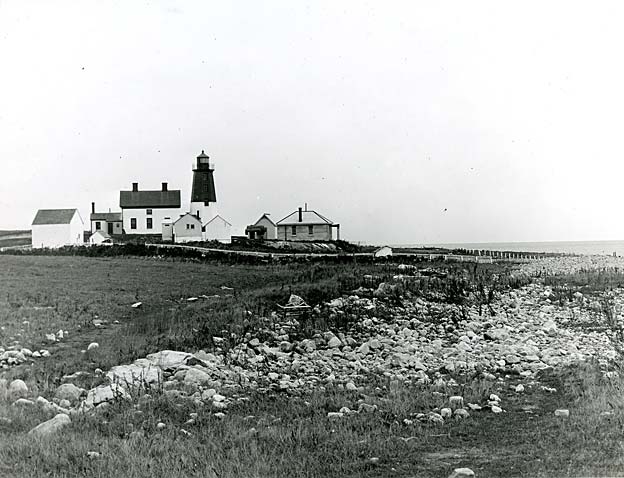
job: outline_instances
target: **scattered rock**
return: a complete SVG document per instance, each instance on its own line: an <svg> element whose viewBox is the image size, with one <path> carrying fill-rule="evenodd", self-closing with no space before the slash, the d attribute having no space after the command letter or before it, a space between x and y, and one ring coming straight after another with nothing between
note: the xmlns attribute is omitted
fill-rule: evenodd
<svg viewBox="0 0 624 478"><path fill-rule="evenodd" d="M338 337L334 336L328 341L328 343L327 344L329 348L337 348L341 346L343 344L342 343Z"/></svg>
<svg viewBox="0 0 624 478"><path fill-rule="evenodd" d="M558 409L553 413L558 417L569 417L570 413L568 409Z"/></svg>
<svg viewBox="0 0 624 478"><path fill-rule="evenodd" d="M307 305L303 299L301 297L294 294L291 294L287 303L287 306L294 307L300 307L305 306Z"/></svg>
<svg viewBox="0 0 624 478"><path fill-rule="evenodd" d="M202 386L211 384L213 381L212 376L207 371L196 368L191 368L186 371L184 378L184 383L189 385Z"/></svg>
<svg viewBox="0 0 624 478"><path fill-rule="evenodd" d="M14 401L12 405L14 406L23 407L28 407L33 406L36 404L32 401L24 398L20 398L15 401Z"/></svg>
<svg viewBox="0 0 624 478"><path fill-rule="evenodd" d="M28 433L29 435L42 436L47 436L52 434L58 431L67 425L71 423L70 417L66 414L61 413L56 415L51 419L38 425L32 429Z"/></svg>
<svg viewBox="0 0 624 478"><path fill-rule="evenodd" d="M108 402L119 400L129 400L130 398L129 394L124 389L124 388L117 384L112 384L108 385L102 385L88 391L87 397L84 403L85 407L90 408L96 407Z"/></svg>
<svg viewBox="0 0 624 478"><path fill-rule="evenodd" d="M56 389L55 393L55 397L61 400L65 400L71 403L77 403L82 396L86 394L85 390L71 383L66 383L61 385Z"/></svg>
<svg viewBox="0 0 624 478"><path fill-rule="evenodd" d="M133 388L155 385L162 381L162 372L160 368L152 365L152 363L145 359L141 359L130 365L120 365L112 368L106 375L109 380L113 383L117 383L123 386Z"/></svg>
<svg viewBox="0 0 624 478"><path fill-rule="evenodd" d="M27 386L24 381L20 380L21 379L16 379L11 382L8 389L8 397L10 401L14 401L20 398L24 398L28 396L29 391Z"/></svg>
<svg viewBox="0 0 624 478"><path fill-rule="evenodd" d="M463 408L464 404L464 401L462 396L451 396L449 399L449 405L450 403L452 409L461 408Z"/></svg>
<svg viewBox="0 0 624 478"><path fill-rule="evenodd" d="M453 473L448 477L451 478L471 478L475 476L475 473L469 468L458 468L453 471Z"/></svg>
<svg viewBox="0 0 624 478"><path fill-rule="evenodd" d="M363 402L359 404L358 412L361 413L372 413L377 411L378 409L377 405L372 405Z"/></svg>

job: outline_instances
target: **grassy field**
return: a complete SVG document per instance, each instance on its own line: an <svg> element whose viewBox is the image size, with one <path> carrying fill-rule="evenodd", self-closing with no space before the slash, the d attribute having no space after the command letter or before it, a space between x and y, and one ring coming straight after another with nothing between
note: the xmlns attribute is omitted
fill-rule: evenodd
<svg viewBox="0 0 624 478"><path fill-rule="evenodd" d="M479 476L624 476L621 429L624 424L622 380L605 381L592 364L568 369L547 371L521 395L509 390L516 380L487 381L467 376L455 376L465 400L480 404L491 392L500 395L506 414L474 412L469 419L439 425L412 420L416 414L442 407L451 391L430 385L409 386L373 376L363 390L351 392L336 388L293 396L283 393L254 393L230 408L225 418L217 419L209 408L175 402L164 396L118 404L97 415L81 415L59 436L41 440L26 435L27 430L53 415L38 408L25 410L0 401L0 477L105 477L112 476L139 477L169 476L192 477L310 477L325 476L376 477L447 477L455 467L468 466ZM161 349L188 350L213 349L212 337L254 327L254 318L268 315L292 293L300 294L315 305L374 281L379 282L397 272L389 265L286 264L238 265L168 259L0 256L0 347L18 343L33 350L49 349L52 357L3 371L5 378L22 377L36 394L49 398L63 375L126 363ZM414 283L402 293L417 295L436 294L459 306L467 299L466 287L478 291L478 281L491 285L493 274L501 287L521 286L524 282L504 276L507 266L481 265L465 272L458 265L433 264L445 277ZM361 398L378 405L379 413L353 415L337 421L328 419L326 413L347 406L355 410ZM45 334L67 330L62 342L48 343ZM81 379L85 388L98 384L102 379L92 374ZM570 408L571 416L565 420L552 415L556 408ZM101 344L97 354L80 353L93 341ZM338 328L346 324L326 320L317 326ZM205 295L206 299L190 303L185 299ZM556 388L554 394L541 389L541 384ZM131 438L131 431L142 430L144 436ZM198 414L193 424L186 423L191 413ZM158 421L167 425L162 431L155 428ZM140 309L130 308L137 301L144 303ZM89 458L88 451L101 453Z"/></svg>

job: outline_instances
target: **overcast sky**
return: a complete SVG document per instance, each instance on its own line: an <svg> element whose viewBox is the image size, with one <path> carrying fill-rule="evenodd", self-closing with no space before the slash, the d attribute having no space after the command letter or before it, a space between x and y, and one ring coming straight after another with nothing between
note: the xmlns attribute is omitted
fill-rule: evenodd
<svg viewBox="0 0 624 478"><path fill-rule="evenodd" d="M78 207L87 222L91 200L102 210L119 210L119 191L138 181L142 189L157 189L163 181L182 191L184 208L189 206L193 159L204 149L217 166L215 176L220 213L241 230L266 211L279 220L304 203L340 224L344 239L374 243L409 243L624 239L624 170L622 133L624 106L624 4L620 2L471 2L255 1L235 2L181 1L0 1L0 229L28 228L38 208Z"/></svg>

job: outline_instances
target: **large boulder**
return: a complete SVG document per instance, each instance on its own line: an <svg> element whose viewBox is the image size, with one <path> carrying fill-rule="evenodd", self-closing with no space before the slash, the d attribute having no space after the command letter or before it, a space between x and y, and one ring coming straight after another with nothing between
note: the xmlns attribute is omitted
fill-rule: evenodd
<svg viewBox="0 0 624 478"><path fill-rule="evenodd" d="M162 381L162 370L147 359L138 360L134 363L129 365L121 365L113 367L106 375L109 380L113 383L119 383L120 385L132 388L149 386L157 384Z"/></svg>
<svg viewBox="0 0 624 478"><path fill-rule="evenodd" d="M71 424L71 419L67 414L61 413L51 419L38 425L32 429L27 433L30 435L41 436L41 437L50 435L58 431L65 426Z"/></svg>
<svg viewBox="0 0 624 478"><path fill-rule="evenodd" d="M289 298L288 303L285 305L292 307L300 307L305 306L307 305L304 300L300 296L293 294L291 294Z"/></svg>
<svg viewBox="0 0 624 478"><path fill-rule="evenodd" d="M110 385L103 385L90 390L84 403L85 407L92 408L105 403L117 400L123 400L130 399L130 397L123 387L114 383Z"/></svg>
<svg viewBox="0 0 624 478"><path fill-rule="evenodd" d="M73 404L77 403L84 394L86 394L86 390L82 389L71 383L65 383L58 387L55 393L55 397L61 400L66 400Z"/></svg>
<svg viewBox="0 0 624 478"><path fill-rule="evenodd" d="M16 379L11 382L8 389L8 397L10 401L14 401L20 398L24 398L28 396L28 388L24 381L20 380L21 379Z"/></svg>
<svg viewBox="0 0 624 478"><path fill-rule="evenodd" d="M191 368L186 371L184 378L184 383L189 385L198 386L203 386L208 385L213 382L212 376L207 372L203 370L196 368Z"/></svg>
<svg viewBox="0 0 624 478"><path fill-rule="evenodd" d="M304 339L298 345L300 349L306 353L311 353L315 351L316 349L316 344L314 340L308 339Z"/></svg>
<svg viewBox="0 0 624 478"><path fill-rule="evenodd" d="M484 333L484 337L486 340L497 341L502 341L509 337L509 331L503 328L496 328L488 330Z"/></svg>
<svg viewBox="0 0 624 478"><path fill-rule="evenodd" d="M184 352L166 350L151 354L146 357L147 361L155 365L163 370L175 370L184 365L192 365L198 361L192 354Z"/></svg>
<svg viewBox="0 0 624 478"><path fill-rule="evenodd" d="M453 471L453 473L448 477L451 478L470 478L475 476L475 474L471 469L467 468L458 468Z"/></svg>
<svg viewBox="0 0 624 478"><path fill-rule="evenodd" d="M0 357L0 361L6 362L10 364L16 364L23 363L26 359L25 355L22 352L14 350L9 350L2 353Z"/></svg>
<svg viewBox="0 0 624 478"><path fill-rule="evenodd" d="M398 293L398 289L396 285L383 282L378 286L378 288L373 292L373 296L377 298L386 298L394 295Z"/></svg>
<svg viewBox="0 0 624 478"><path fill-rule="evenodd" d="M333 336L328 340L327 345L330 348L337 348L341 346L342 344L341 340L337 337L335 336Z"/></svg>

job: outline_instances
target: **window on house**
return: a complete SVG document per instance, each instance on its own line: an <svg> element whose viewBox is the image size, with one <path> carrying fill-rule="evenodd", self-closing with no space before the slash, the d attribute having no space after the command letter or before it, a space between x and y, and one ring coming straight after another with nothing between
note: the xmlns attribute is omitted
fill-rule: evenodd
<svg viewBox="0 0 624 478"><path fill-rule="evenodd" d="M95 224L95 229L97 230L101 230L101 223L100 221L96 221Z"/></svg>
<svg viewBox="0 0 624 478"><path fill-rule="evenodd" d="M296 234L297 236L297 226L292 226L291 229L291 235L295 236Z"/></svg>
<svg viewBox="0 0 624 478"><path fill-rule="evenodd" d="M189 230L190 228L190 224L186 224L186 229Z"/></svg>
<svg viewBox="0 0 624 478"><path fill-rule="evenodd" d="M314 226L310 225L308 227L308 234L311 235L313 234L313 227Z"/></svg>
<svg viewBox="0 0 624 478"><path fill-rule="evenodd" d="M131 218L130 221L130 228L134 230L138 229L137 228L137 222L136 218Z"/></svg>
<svg viewBox="0 0 624 478"><path fill-rule="evenodd" d="M146 211L146 215L152 215L152 209L147 209Z"/></svg>
<svg viewBox="0 0 624 478"><path fill-rule="evenodd" d="M195 224L191 224L190 227L191 225L191 229L195 229Z"/></svg>
<svg viewBox="0 0 624 478"><path fill-rule="evenodd" d="M153 227L153 222L152 218L147 218L146 221L146 225L147 229L152 229Z"/></svg>

